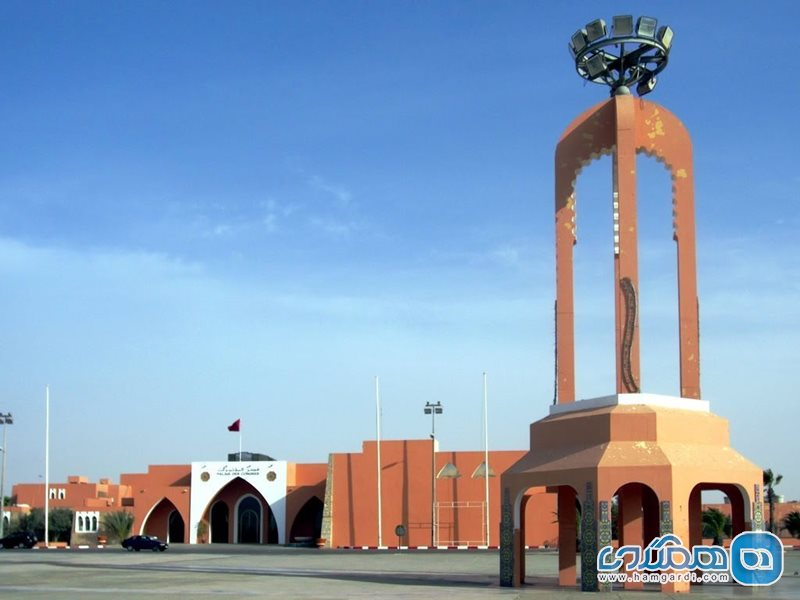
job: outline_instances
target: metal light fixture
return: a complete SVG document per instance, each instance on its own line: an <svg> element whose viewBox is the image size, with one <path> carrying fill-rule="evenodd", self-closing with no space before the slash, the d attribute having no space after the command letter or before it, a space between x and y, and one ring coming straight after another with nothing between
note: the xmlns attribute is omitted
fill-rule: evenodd
<svg viewBox="0 0 800 600"><path fill-rule="evenodd" d="M658 32L658 38L667 50L671 47L672 41L674 34L672 29L668 26L662 26Z"/></svg>
<svg viewBox="0 0 800 600"><path fill-rule="evenodd" d="M649 37L651 38L655 36L657 24L657 19L651 17L647 17L643 16L638 19L637 24L637 35L644 37Z"/></svg>
<svg viewBox="0 0 800 600"><path fill-rule="evenodd" d="M596 54L587 61L586 66L587 71L590 77L590 79L595 80L608 70L608 68L604 56L601 54Z"/></svg>
<svg viewBox="0 0 800 600"><path fill-rule="evenodd" d="M2 450L3 454L2 461L2 473L0 473L0 537L5 536L5 493L4 486L6 467L7 448L6 427L8 425L13 424L13 418L11 412L7 413L0 413L0 422L3 426L3 437Z"/></svg>
<svg viewBox="0 0 800 600"><path fill-rule="evenodd" d="M637 85L636 91L639 96L642 96L652 92L656 85L657 81L656 76L650 76L641 80Z"/></svg>
<svg viewBox="0 0 800 600"><path fill-rule="evenodd" d="M587 25L585 30L587 39L590 43L595 41L600 38L604 37L606 34L606 25L604 19L598 19L593 21Z"/></svg>
<svg viewBox="0 0 800 600"><path fill-rule="evenodd" d="M613 17L612 24L612 30L615 37L629 36L633 34L633 15L619 15Z"/></svg>
<svg viewBox="0 0 800 600"><path fill-rule="evenodd" d="M575 63L576 70L581 77L591 82L610 86L612 94L629 94L631 89L635 89L640 96L649 93L654 89L657 80L655 76L666 67L674 35L672 29L667 26L658 27L658 20L652 17L642 16L634 21L633 15L617 15L612 18L610 34L603 19L596 19L574 33L571 37L568 46Z"/></svg>
<svg viewBox="0 0 800 600"><path fill-rule="evenodd" d="M437 404L431 404L429 401L424 408L424 414L443 414L443 408L440 402L435 403Z"/></svg>
<svg viewBox="0 0 800 600"><path fill-rule="evenodd" d="M578 53L583 51L587 45L587 33L585 29L580 29L574 33L571 39L570 46L574 56Z"/></svg>

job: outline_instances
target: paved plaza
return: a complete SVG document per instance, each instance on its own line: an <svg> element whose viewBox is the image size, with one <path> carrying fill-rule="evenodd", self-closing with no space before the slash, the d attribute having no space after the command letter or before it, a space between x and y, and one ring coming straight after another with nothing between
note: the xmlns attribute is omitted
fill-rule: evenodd
<svg viewBox="0 0 800 600"><path fill-rule="evenodd" d="M411 552L310 550L274 547L213 545L209 546L174 546L164 553L129 553L119 549L0 551L0 595L19 599L88 598L164 598L181 596L187 599L209 597L232 598L448 598L452 600L478 598L587 598L586 594L576 590L560 590L554 586L558 558L554 552L529 552L527 563L527 576L532 583L520 589L502 588L497 584L498 557L495 551L421 551ZM787 552L784 577L776 586L760 589L744 588L735 584L693 587L692 596L704 599L757 597L789 600L800 597L800 552ZM665 597L654 588L643 592L612 592L602 597L635 600Z"/></svg>

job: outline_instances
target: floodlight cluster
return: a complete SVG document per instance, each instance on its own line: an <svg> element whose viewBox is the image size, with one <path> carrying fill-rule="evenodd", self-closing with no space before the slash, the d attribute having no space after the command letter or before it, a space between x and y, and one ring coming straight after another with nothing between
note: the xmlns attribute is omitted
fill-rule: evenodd
<svg viewBox="0 0 800 600"><path fill-rule="evenodd" d="M674 35L670 26L658 27L657 18L642 16L635 20L632 15L617 15L612 18L612 25L610 34L603 19L596 19L574 33L569 41L569 50L574 59L578 74L586 80L611 87L612 94L622 91L627 92L628 87L636 84L636 92L641 96L653 90L656 83L656 75L666 67Z"/></svg>

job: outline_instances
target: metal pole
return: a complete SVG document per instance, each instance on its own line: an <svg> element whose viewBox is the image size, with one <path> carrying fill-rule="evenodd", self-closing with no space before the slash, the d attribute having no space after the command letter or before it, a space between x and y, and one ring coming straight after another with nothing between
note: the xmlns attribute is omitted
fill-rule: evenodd
<svg viewBox="0 0 800 600"><path fill-rule="evenodd" d="M382 547L382 487L381 472L382 468L381 451L381 417L380 394L379 379L377 375L375 378L376 404L376 427L377 473L377 543L378 547Z"/></svg>
<svg viewBox="0 0 800 600"><path fill-rule="evenodd" d="M489 482L489 463L488 440L488 398L487 373L483 372L483 379L484 405L484 450L485 482L485 511L486 517L485 528L486 546L490 545L490 511Z"/></svg>
<svg viewBox="0 0 800 600"><path fill-rule="evenodd" d="M432 431L431 435L432 447L432 525L432 547L436 547L437 534L436 527L436 484L435 443L435 416L436 412L435 408L431 408L432 422Z"/></svg>
<svg viewBox="0 0 800 600"><path fill-rule="evenodd" d="M431 478L431 545L434 548L437 544L437 526L436 493L436 460L435 455L436 449L435 426L435 416L437 412L441 414L443 411L442 402L438 401L434 404L427 401L424 410L424 414L431 414L432 419L431 430L431 465L432 469Z"/></svg>
<svg viewBox="0 0 800 600"><path fill-rule="evenodd" d="M2 468L2 474L0 474L0 537L4 537L5 516L4 513L5 506L4 483L6 468L7 444L6 434L7 420L5 415L0 414L0 418L3 422L3 444L2 449L3 453Z"/></svg>
<svg viewBox="0 0 800 600"><path fill-rule="evenodd" d="M49 548L49 421L50 401L49 386L46 386L46 405L45 458L45 517L44 521L45 539L45 547Z"/></svg>

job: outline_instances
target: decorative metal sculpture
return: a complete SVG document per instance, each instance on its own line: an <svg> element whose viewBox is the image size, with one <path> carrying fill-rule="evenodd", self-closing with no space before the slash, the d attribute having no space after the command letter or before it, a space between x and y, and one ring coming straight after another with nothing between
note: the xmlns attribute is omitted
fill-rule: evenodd
<svg viewBox="0 0 800 600"><path fill-rule="evenodd" d="M607 35L606 23L601 18L591 22L574 33L569 44L570 52L574 58L577 72L583 78L593 83L609 85L612 94L629 93L629 86L637 84L636 91L639 96L649 93L656 86L656 75L666 67L674 33L669 26L657 27L657 19L650 17L640 17L634 25L634 18L630 15L613 16L611 35Z"/></svg>
<svg viewBox="0 0 800 600"><path fill-rule="evenodd" d="M637 312L636 291L630 278L625 277L620 280L620 287L622 291L625 302L625 311L624 330L622 344L622 355L621 359L622 369L622 379L628 393L638 393L640 390L636 378L632 372L631 359L631 353L634 335L634 331L637 321Z"/></svg>

